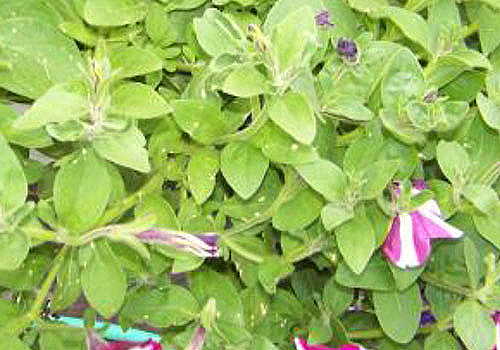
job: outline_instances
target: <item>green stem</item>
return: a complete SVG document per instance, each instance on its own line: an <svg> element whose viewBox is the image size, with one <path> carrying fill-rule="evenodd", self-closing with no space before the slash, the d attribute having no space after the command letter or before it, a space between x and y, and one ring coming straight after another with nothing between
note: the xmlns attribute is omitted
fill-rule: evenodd
<svg viewBox="0 0 500 350"><path fill-rule="evenodd" d="M420 277L423 281L435 286L453 293L469 297L472 297L472 292L468 289L457 285L451 282L444 280L433 274L428 272L425 272L420 275Z"/></svg>
<svg viewBox="0 0 500 350"><path fill-rule="evenodd" d="M32 322L38 319L43 306L44 302L47 297L59 271L62 265L69 248L68 246L63 246L55 258L54 262L43 283L30 309L27 313L8 324L5 328L9 333L18 335L23 332L25 328L29 326Z"/></svg>
<svg viewBox="0 0 500 350"><path fill-rule="evenodd" d="M95 226L96 227L100 227L104 226L109 223L118 218L126 211L132 207L138 202L146 195L156 190L160 189L164 179L162 172L156 172L149 180L141 189L125 198L120 202L107 210Z"/></svg>

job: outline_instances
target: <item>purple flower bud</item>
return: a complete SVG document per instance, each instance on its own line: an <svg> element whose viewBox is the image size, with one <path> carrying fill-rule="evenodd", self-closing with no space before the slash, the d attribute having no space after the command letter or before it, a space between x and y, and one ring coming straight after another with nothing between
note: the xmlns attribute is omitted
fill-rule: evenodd
<svg viewBox="0 0 500 350"><path fill-rule="evenodd" d="M428 92L424 95L424 102L426 103L430 103L434 102L437 98L438 96L438 92L434 90L432 90Z"/></svg>
<svg viewBox="0 0 500 350"><path fill-rule="evenodd" d="M330 22L330 15L328 11L326 10L320 10L315 16L316 25L320 27L325 28L333 27L335 25Z"/></svg>
<svg viewBox="0 0 500 350"><path fill-rule="evenodd" d="M421 313L420 324L420 326L423 326L436 322L436 320L433 314L429 311L425 311Z"/></svg>
<svg viewBox="0 0 500 350"><path fill-rule="evenodd" d="M179 250L185 251L204 258L213 257L219 257L219 252L217 242L218 238L216 234L209 233L205 234L191 234L180 231L161 229L153 229L141 232L135 236L145 243L151 243L171 246Z"/></svg>
<svg viewBox="0 0 500 350"><path fill-rule="evenodd" d="M496 344L493 349L494 350L500 350L500 310L496 310L491 316L493 319L495 323L496 327Z"/></svg>
<svg viewBox="0 0 500 350"><path fill-rule="evenodd" d="M348 60L351 61L355 61L357 60L358 52L357 46L355 42L354 41L350 39L340 38L337 43L337 52Z"/></svg>

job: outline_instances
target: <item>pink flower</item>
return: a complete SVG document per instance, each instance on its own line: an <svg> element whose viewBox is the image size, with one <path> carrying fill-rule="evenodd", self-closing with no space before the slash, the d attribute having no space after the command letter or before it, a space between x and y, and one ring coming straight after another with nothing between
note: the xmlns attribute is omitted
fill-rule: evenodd
<svg viewBox="0 0 500 350"><path fill-rule="evenodd" d="M358 345L343 345L339 348L332 348L321 345L309 345L305 339L296 337L294 340L296 350L364 350L364 348Z"/></svg>
<svg viewBox="0 0 500 350"><path fill-rule="evenodd" d="M150 339L145 342L121 341L107 341L101 338L95 331L89 330L87 333L87 350L162 350L162 346L158 343Z"/></svg>
<svg viewBox="0 0 500 350"><path fill-rule="evenodd" d="M500 311L496 310L492 315L493 320L495 321L496 327L496 344L493 349L494 350L500 350Z"/></svg>
<svg viewBox="0 0 500 350"><path fill-rule="evenodd" d="M431 247L430 240L436 238L458 238L462 236L463 232L445 222L442 218L441 212L435 200L428 200L420 206L415 211L400 213L394 217L387 237L382 247L383 252L394 264L403 269L409 267L414 267L422 265L430 254ZM412 196L416 195L426 188L424 181L420 179L413 182L411 193ZM395 190L396 196L399 196L401 189L397 183Z"/></svg>

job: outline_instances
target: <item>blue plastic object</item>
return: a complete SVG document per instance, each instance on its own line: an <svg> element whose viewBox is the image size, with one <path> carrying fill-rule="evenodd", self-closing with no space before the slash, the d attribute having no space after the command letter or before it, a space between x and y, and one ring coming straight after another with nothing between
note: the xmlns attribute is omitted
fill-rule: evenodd
<svg viewBox="0 0 500 350"><path fill-rule="evenodd" d="M94 328L98 329L107 327L102 334L103 337L112 340L120 340L129 341L144 342L150 339L157 342L161 342L161 337L154 333L141 330L137 329L128 329L125 333L121 328L121 327L115 324L96 321L94 325ZM80 318L63 316L61 316L56 318L51 316L51 320L63 323L73 327L84 328L84 320Z"/></svg>

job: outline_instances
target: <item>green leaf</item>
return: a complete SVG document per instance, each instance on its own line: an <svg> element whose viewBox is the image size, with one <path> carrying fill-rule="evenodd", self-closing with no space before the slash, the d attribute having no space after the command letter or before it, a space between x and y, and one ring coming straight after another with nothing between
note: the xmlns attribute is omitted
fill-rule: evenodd
<svg viewBox="0 0 500 350"><path fill-rule="evenodd" d="M322 222L326 230L331 231L338 226L354 217L354 211L351 207L344 203L340 201L335 201L329 203L322 208L321 214Z"/></svg>
<svg viewBox="0 0 500 350"><path fill-rule="evenodd" d="M25 201L27 194L27 181L22 167L16 155L9 146L1 133L0 134L0 154L2 155L0 158L0 221L4 215L21 207Z"/></svg>
<svg viewBox="0 0 500 350"><path fill-rule="evenodd" d="M313 162L295 165L295 168L304 180L315 190L324 196L328 201L342 200L344 196L344 192L347 185L347 178L340 168L336 164L324 159L319 159Z"/></svg>
<svg viewBox="0 0 500 350"><path fill-rule="evenodd" d="M500 249L500 206L497 206L492 214L488 215L477 214L473 216L474 223L481 236L482 236L487 240L491 242L494 246Z"/></svg>
<svg viewBox="0 0 500 350"><path fill-rule="evenodd" d="M357 274L362 273L371 257L375 249L375 233L372 225L370 221L366 216L365 210L358 208L355 213L354 218L340 225L336 230L336 238L338 247L348 266Z"/></svg>
<svg viewBox="0 0 500 350"><path fill-rule="evenodd" d="M88 260L84 262L81 273L81 281L83 290L86 297L91 306L104 317L108 318L114 315L120 308L124 300L127 287L126 274L121 267L120 262L111 249L107 241L101 240L102 241L92 242L89 246L82 248L90 250ZM80 250L80 257L82 252Z"/></svg>
<svg viewBox="0 0 500 350"><path fill-rule="evenodd" d="M349 306L352 302L354 297L353 290L340 285L336 282L334 277L332 276L326 283L324 287L322 298L324 303L329 307L333 315L338 316L342 314Z"/></svg>
<svg viewBox="0 0 500 350"><path fill-rule="evenodd" d="M417 143L421 144L425 142L426 138L425 134L420 130L413 125L408 117L395 109L379 109L379 116L385 128L386 128L398 139L403 142L407 144L412 144Z"/></svg>
<svg viewBox="0 0 500 350"><path fill-rule="evenodd" d="M449 142L441 140L436 147L436 156L440 167L445 176L454 184L463 184L465 180L465 176L469 168L470 164L469 156L463 147L455 141Z"/></svg>
<svg viewBox="0 0 500 350"><path fill-rule="evenodd" d="M460 350L462 349L459 343L449 332L445 331L435 331L429 336L425 339L424 350Z"/></svg>
<svg viewBox="0 0 500 350"><path fill-rule="evenodd" d="M122 84L113 90L111 96L111 104L109 112L115 114L131 118L140 119L153 118L168 114L172 111L170 107L162 96L155 91L149 86L144 84L132 82Z"/></svg>
<svg viewBox="0 0 500 350"><path fill-rule="evenodd" d="M62 267L57 276L57 279L55 291L52 301L51 308L55 311L66 309L72 305L77 299L81 295L82 289L80 281L80 267L78 263L77 248L72 248L66 257Z"/></svg>
<svg viewBox="0 0 500 350"><path fill-rule="evenodd" d="M175 121L183 131L187 132L194 140L204 144L210 144L221 136L229 132L228 123L225 116L221 112L218 105L206 100L189 100L185 99L172 101L172 105L174 112Z"/></svg>
<svg viewBox="0 0 500 350"><path fill-rule="evenodd" d="M269 165L269 160L263 155L261 151L250 144L242 142L234 142L226 145L221 153L221 170L226 180L236 193L244 199L248 199L257 191L261 184Z"/></svg>
<svg viewBox="0 0 500 350"><path fill-rule="evenodd" d="M216 302L218 321L226 322L237 326L244 327L243 307L240 296L228 275L205 269L201 269L193 273L191 290L200 305L205 305L210 298L214 298Z"/></svg>
<svg viewBox="0 0 500 350"><path fill-rule="evenodd" d="M126 47L121 47L112 51L109 57L112 69L117 72L117 76L120 78L127 78L142 75L156 71L161 70L163 66L163 62L154 53L147 49L140 48L135 46L130 46Z"/></svg>
<svg viewBox="0 0 500 350"><path fill-rule="evenodd" d="M35 129L52 122L56 122L60 123L70 120L74 120L82 118L90 113L90 104L87 97L87 89L83 83L79 82L75 83L66 83L57 85L49 89L44 95L37 99L31 108L27 112L14 122L14 127L20 129Z"/></svg>
<svg viewBox="0 0 500 350"><path fill-rule="evenodd" d="M490 54L500 43L500 24L498 21L498 16L500 15L499 6L495 9L485 4L481 5L480 4L478 17L479 21L479 39L481 46L482 52L486 55Z"/></svg>
<svg viewBox="0 0 500 350"><path fill-rule="evenodd" d="M399 161L395 160L381 160L374 163L365 171L363 176L364 182L362 186L361 193L362 199L373 199L379 195L387 185L397 171L398 169Z"/></svg>
<svg viewBox="0 0 500 350"><path fill-rule="evenodd" d="M476 100L479 110L483 119L487 125L496 130L500 130L500 106L498 102L492 99L488 98L483 94L480 91L477 95Z"/></svg>
<svg viewBox="0 0 500 350"><path fill-rule="evenodd" d="M419 325L420 315L422 304L418 285L414 283L411 287L404 291L383 292L373 291L373 301L377 317L384 331L390 338L399 343L407 343L413 338Z"/></svg>
<svg viewBox="0 0 500 350"><path fill-rule="evenodd" d="M39 250L34 254L29 254L21 265L16 270L0 270L0 286L8 288L17 291L24 291L32 290L39 287L42 280L49 269L53 256Z"/></svg>
<svg viewBox="0 0 500 350"><path fill-rule="evenodd" d="M154 290L141 289L129 296L120 314L120 316L136 322L145 322L154 327L165 327L180 326L184 325L198 316L199 310L199 305L197 301L187 289L176 285L170 285L167 290Z"/></svg>
<svg viewBox="0 0 500 350"><path fill-rule="evenodd" d="M269 108L268 112L271 119L280 127L298 141L304 144L311 144L315 137L316 131L316 120L312 109L306 99L302 94L294 92L287 92L281 97L275 100Z"/></svg>
<svg viewBox="0 0 500 350"><path fill-rule="evenodd" d="M30 350L30 348L27 344L22 341L17 337L13 335L8 333L4 334L5 333L0 333L0 335L2 338L2 347L6 350Z"/></svg>
<svg viewBox="0 0 500 350"><path fill-rule="evenodd" d="M272 48L279 72L283 74L293 67L297 67L308 62L302 62L306 49L316 44L316 26L314 20L314 13L309 5L293 9L281 22L276 25L272 34ZM283 84L280 77L280 79L277 83Z"/></svg>
<svg viewBox="0 0 500 350"><path fill-rule="evenodd" d="M430 52L430 40L429 29L427 23L419 14L412 12L400 7L391 6L379 8L376 12L377 16L388 18L400 29L407 38L417 43L428 52Z"/></svg>
<svg viewBox="0 0 500 350"><path fill-rule="evenodd" d="M481 264L478 251L474 242L470 238L466 237L464 239L464 255L470 282L470 285L474 290L478 288L480 277L481 279L481 274L480 270Z"/></svg>
<svg viewBox="0 0 500 350"><path fill-rule="evenodd" d="M476 184L466 185L462 192L465 197L466 198L473 203L475 207L485 214L489 215L495 212L495 210L500 204L497 193L489 186Z"/></svg>
<svg viewBox="0 0 500 350"><path fill-rule="evenodd" d="M489 314L488 310L475 301L473 300L466 300L457 307L453 315L453 323L455 331L469 350L480 350L493 348L495 340L495 326Z"/></svg>
<svg viewBox="0 0 500 350"><path fill-rule="evenodd" d="M213 57L219 56L225 53L236 54L243 50L243 46L246 41L245 37L243 33L236 24L232 21L230 17L226 15L214 8L210 8L205 11L203 17L194 19L193 22L194 29L199 43L203 50Z"/></svg>
<svg viewBox="0 0 500 350"><path fill-rule="evenodd" d="M54 199L55 209L59 220L71 233L80 233L91 228L99 219L108 203L109 198L111 191L111 181L105 161L99 158L92 149L83 149L77 153L73 159L62 165L55 178L54 187Z"/></svg>
<svg viewBox="0 0 500 350"><path fill-rule="evenodd" d="M84 62L77 47L73 41L56 28L40 18L41 13L37 13L36 17L15 17L0 21L0 42L2 42L2 55L0 60L8 63L11 69L0 69L0 86L15 93L34 99L44 94L52 85L75 80L82 76L80 67L84 66ZM9 12L15 11L10 1L10 7Z"/></svg>
<svg viewBox="0 0 500 350"><path fill-rule="evenodd" d="M134 214L136 218L153 214L155 218L154 226L165 228L168 228L176 230L180 229L180 225L177 218L174 210L168 201L163 198L160 194L151 194L142 199L134 208Z"/></svg>
<svg viewBox="0 0 500 350"><path fill-rule="evenodd" d="M18 268L22 263L28 254L30 246L29 241L26 236L23 232L19 230L14 230L16 231L0 233L0 270L14 270Z"/></svg>
<svg viewBox="0 0 500 350"><path fill-rule="evenodd" d="M294 266L290 263L286 261L283 257L276 256L272 256L265 259L259 266L258 276L259 280L266 291L270 294L276 294L276 286L278 282L282 279L286 277L293 272Z"/></svg>
<svg viewBox="0 0 500 350"><path fill-rule="evenodd" d="M234 96L245 97L251 97L265 93L268 89L268 83L265 76L252 66L250 65L240 65L228 75L224 82L222 89L224 92Z"/></svg>
<svg viewBox="0 0 500 350"><path fill-rule="evenodd" d="M44 128L26 130L22 130L12 127L20 112L14 110L21 110L30 105L18 104L13 103L9 106L0 104L0 132L4 135L8 142L28 148L41 148L51 146L53 143L52 139Z"/></svg>
<svg viewBox="0 0 500 350"><path fill-rule="evenodd" d="M191 156L187 170L187 174L189 186L197 204L201 204L206 201L211 194L215 186L215 176L219 169L219 157L218 153L207 149L203 149Z"/></svg>
<svg viewBox="0 0 500 350"><path fill-rule="evenodd" d="M152 41L161 46L167 46L175 42L176 36L175 31L170 28L171 25L168 20L164 7L157 3L151 3L145 20L145 27L148 34Z"/></svg>
<svg viewBox="0 0 500 350"><path fill-rule="evenodd" d="M379 291L386 291L393 290L395 287L394 279L388 264L381 256L381 254L377 253L371 258L364 271L360 274L354 273L343 260L339 265L336 271L335 276L336 281L341 285L353 288L358 288L371 289Z"/></svg>
<svg viewBox="0 0 500 350"><path fill-rule="evenodd" d="M145 17L147 9L146 3L142 0L86 0L83 9L83 16L86 22L92 25L99 26L120 26L137 22L141 20Z"/></svg>
<svg viewBox="0 0 500 350"><path fill-rule="evenodd" d="M100 135L93 140L93 145L99 155L108 160L120 165L145 173L149 172L151 169L148 158L148 153L144 146L146 142L142 133L136 126L132 126L123 132L110 132Z"/></svg>
<svg viewBox="0 0 500 350"><path fill-rule="evenodd" d="M323 205L323 202L317 193L309 189L305 189L301 191L293 198L282 205L272 219L272 223L274 227L282 231L291 231L291 232L302 229L312 223L320 214L321 209Z"/></svg>
<svg viewBox="0 0 500 350"><path fill-rule="evenodd" d="M311 162L316 160L319 158L317 153L312 147L298 143L292 138L273 123L269 122L262 126L252 140L270 160L280 163L295 164L301 164Z"/></svg>
<svg viewBox="0 0 500 350"><path fill-rule="evenodd" d="M62 32L71 38L84 44L88 46L93 47L98 43L99 37L95 30L92 29L85 25L83 21L79 19L73 19L70 21L66 21L59 24L58 27Z"/></svg>
<svg viewBox="0 0 500 350"><path fill-rule="evenodd" d="M360 101L354 100L351 96L347 97L339 96L334 99L330 101L323 107L323 111L329 114L342 116L348 119L358 122L369 121L373 119L374 115L372 111L368 108Z"/></svg>

